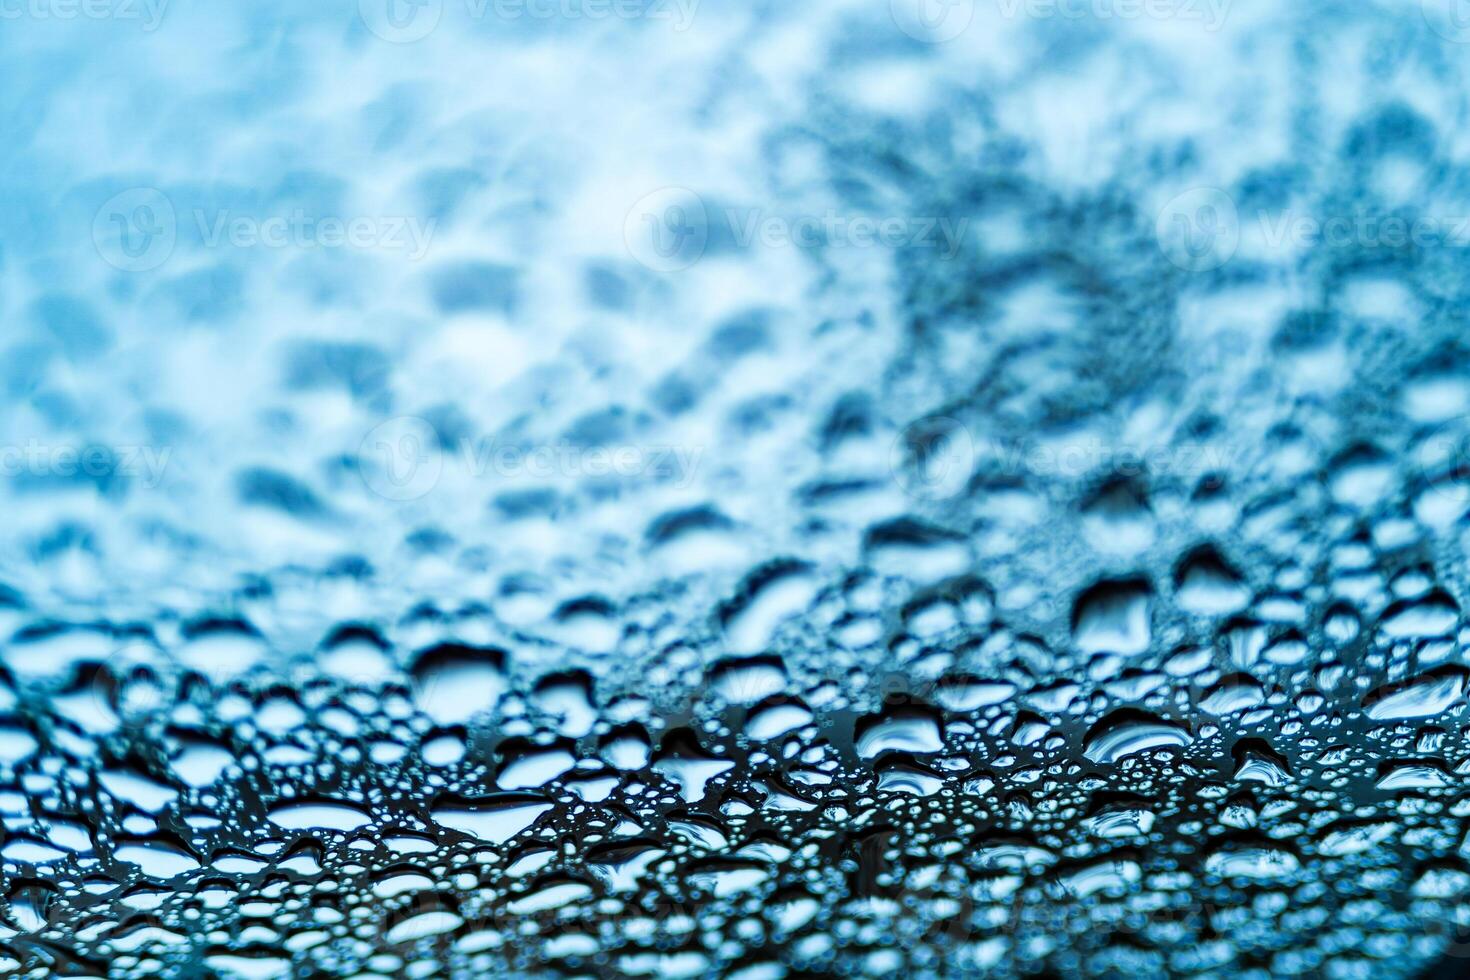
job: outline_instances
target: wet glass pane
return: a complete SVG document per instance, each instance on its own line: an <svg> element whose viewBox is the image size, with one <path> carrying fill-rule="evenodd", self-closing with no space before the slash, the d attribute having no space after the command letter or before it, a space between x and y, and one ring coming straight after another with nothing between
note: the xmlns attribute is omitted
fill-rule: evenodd
<svg viewBox="0 0 1470 980"><path fill-rule="evenodd" d="M1470 636L1462 612L1470 596L1470 9L1456 0L1268 3L1263 0L256 0L0 0L0 973L30 978L921 977L1451 978L1470 964Z"/></svg>

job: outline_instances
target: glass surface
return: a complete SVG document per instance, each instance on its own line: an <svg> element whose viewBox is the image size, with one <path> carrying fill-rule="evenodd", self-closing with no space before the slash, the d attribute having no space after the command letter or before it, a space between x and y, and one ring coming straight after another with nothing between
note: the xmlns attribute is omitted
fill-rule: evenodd
<svg viewBox="0 0 1470 980"><path fill-rule="evenodd" d="M0 0L0 972L26 977L1027 977L1449 977L1470 961L1467 512L1470 508L1470 7L1454 2L1187 0L253 0Z"/></svg>

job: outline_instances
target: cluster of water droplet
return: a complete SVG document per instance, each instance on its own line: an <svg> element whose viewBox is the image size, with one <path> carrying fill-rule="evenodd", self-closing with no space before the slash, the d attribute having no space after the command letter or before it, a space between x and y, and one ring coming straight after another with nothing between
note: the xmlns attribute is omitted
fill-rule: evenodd
<svg viewBox="0 0 1470 980"><path fill-rule="evenodd" d="M1000 603L957 537L910 517L869 528L866 566L837 570L790 558L755 569L696 626L670 624L655 595L563 603L545 626L607 640L607 650L532 648L538 628L507 624L494 609L416 607L389 621L341 623L297 659L307 673L292 676L266 633L245 616L147 624L45 622L11 595L0 749L7 958L12 968L142 977L168 969L251 976L518 972L776 976L788 970L1011 969L1152 973L1386 971L1407 955L1422 960L1465 913L1470 877L1463 864L1466 682L1460 608L1428 563L1405 563L1345 522L1309 571L1297 552L1256 578L1241 556L1274 543L1242 522L1179 553L1166 576L1089 574L1057 614L1044 603ZM1076 514L1115 545L1162 529L1164 507L1139 488L1112 485ZM1354 482L1354 467L1326 471L1328 487ZM1332 523L1333 504L1296 512ZM271 598L240 602L270 614Z"/></svg>

